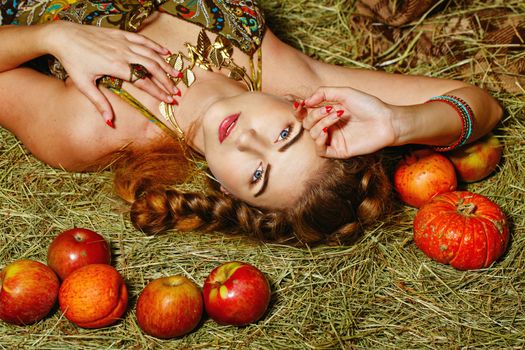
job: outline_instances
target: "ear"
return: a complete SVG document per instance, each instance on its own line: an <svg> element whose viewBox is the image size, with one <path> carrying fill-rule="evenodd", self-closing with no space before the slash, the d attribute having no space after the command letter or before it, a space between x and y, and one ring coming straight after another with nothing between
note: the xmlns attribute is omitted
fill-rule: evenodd
<svg viewBox="0 0 525 350"><path fill-rule="evenodd" d="M236 197L232 194L224 187L221 185L220 187L220 191L227 196L232 198L233 199L237 200L237 197Z"/></svg>
<svg viewBox="0 0 525 350"><path fill-rule="evenodd" d="M226 195L230 196L231 194L226 188L221 185L220 187L220 191Z"/></svg>
<svg viewBox="0 0 525 350"><path fill-rule="evenodd" d="M290 94L286 94L282 96L284 100L288 101L288 102L292 103L300 99L301 98L295 95Z"/></svg>

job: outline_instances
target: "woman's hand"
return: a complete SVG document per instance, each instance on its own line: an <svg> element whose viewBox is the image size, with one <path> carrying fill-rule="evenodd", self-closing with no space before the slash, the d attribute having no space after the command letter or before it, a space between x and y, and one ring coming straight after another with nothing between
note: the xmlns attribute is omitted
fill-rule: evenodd
<svg viewBox="0 0 525 350"><path fill-rule="evenodd" d="M102 92L98 89L96 80L106 75L129 81L131 77L130 64L139 64L145 67L149 73L147 77L136 80L133 84L153 96L168 103L173 102L173 95L179 91L167 75L177 76L179 73L163 59L161 55L169 55L169 50L141 35L116 29L111 29L73 23L65 21L57 21L49 24L50 31L46 35L51 54L59 60L76 86L96 107L108 125L112 126L113 112L109 102Z"/></svg>
<svg viewBox="0 0 525 350"><path fill-rule="evenodd" d="M318 154L324 157L335 158L345 158L372 153L393 144L396 136L392 120L392 110L390 106L375 97L354 89L345 87L321 87L312 95L303 101L301 105L305 107L296 112L304 127L315 141Z"/></svg>

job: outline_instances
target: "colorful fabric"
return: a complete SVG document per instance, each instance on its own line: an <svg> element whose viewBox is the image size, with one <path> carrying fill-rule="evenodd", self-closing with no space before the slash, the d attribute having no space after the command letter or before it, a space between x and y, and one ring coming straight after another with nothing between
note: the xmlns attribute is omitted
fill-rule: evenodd
<svg viewBox="0 0 525 350"><path fill-rule="evenodd" d="M10 24L29 25L43 23L55 20L67 20L72 22L120 29L133 32L137 31L144 20L154 11L161 11L198 25L227 38L236 46L251 57L261 44L265 29L265 24L263 14L256 1L244 0L81 0L0 0L0 24Z"/></svg>
<svg viewBox="0 0 525 350"><path fill-rule="evenodd" d="M135 32L139 29L143 21L155 11L161 11L172 15L205 28L224 37L252 58L255 53L261 45L265 29L265 24L263 14L256 1L246 0L90 0L0 0L0 24L31 25L44 23L56 20L65 20L76 23L112 28ZM171 136L178 137L168 128L150 111L136 99L121 88L122 80L107 76L100 79L100 84L105 86L141 112L146 117ZM67 73L58 60L50 57L47 67L50 73L56 77L63 80L67 78ZM41 71L42 62L36 59L31 65ZM260 54L258 61L260 65Z"/></svg>

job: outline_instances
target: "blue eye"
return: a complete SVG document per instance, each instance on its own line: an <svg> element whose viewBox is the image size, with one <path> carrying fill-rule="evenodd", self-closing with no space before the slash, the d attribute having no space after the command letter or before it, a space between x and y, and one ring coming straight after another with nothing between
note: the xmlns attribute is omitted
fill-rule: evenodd
<svg viewBox="0 0 525 350"><path fill-rule="evenodd" d="M278 138L277 141L278 142L285 140L290 136L291 132L291 126L286 127L288 128L283 129L280 133Z"/></svg>
<svg viewBox="0 0 525 350"><path fill-rule="evenodd" d="M257 169L255 171L252 176L251 183L256 183L263 178L264 173L264 169L262 163L261 163Z"/></svg>

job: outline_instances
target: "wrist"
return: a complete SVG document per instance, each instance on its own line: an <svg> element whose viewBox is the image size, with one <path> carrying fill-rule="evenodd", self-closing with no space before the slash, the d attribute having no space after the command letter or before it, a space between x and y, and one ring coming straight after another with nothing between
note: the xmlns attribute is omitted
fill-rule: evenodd
<svg viewBox="0 0 525 350"><path fill-rule="evenodd" d="M411 106L391 106L391 122L394 133L394 140L392 146L399 146L411 143L414 132L417 128L415 114Z"/></svg>
<svg viewBox="0 0 525 350"><path fill-rule="evenodd" d="M63 30L63 21L53 21L41 25L35 26L38 29L35 37L37 38L36 41L38 46L38 50L42 52L42 54L49 54L53 56L58 58L61 39L60 38L60 34Z"/></svg>
<svg viewBox="0 0 525 350"><path fill-rule="evenodd" d="M393 124L396 136L394 146L398 146L408 144L422 144L436 146L444 146L449 145L458 139L461 128L461 121L456 112L448 105L444 103L426 103L422 104L409 106L393 106Z"/></svg>

